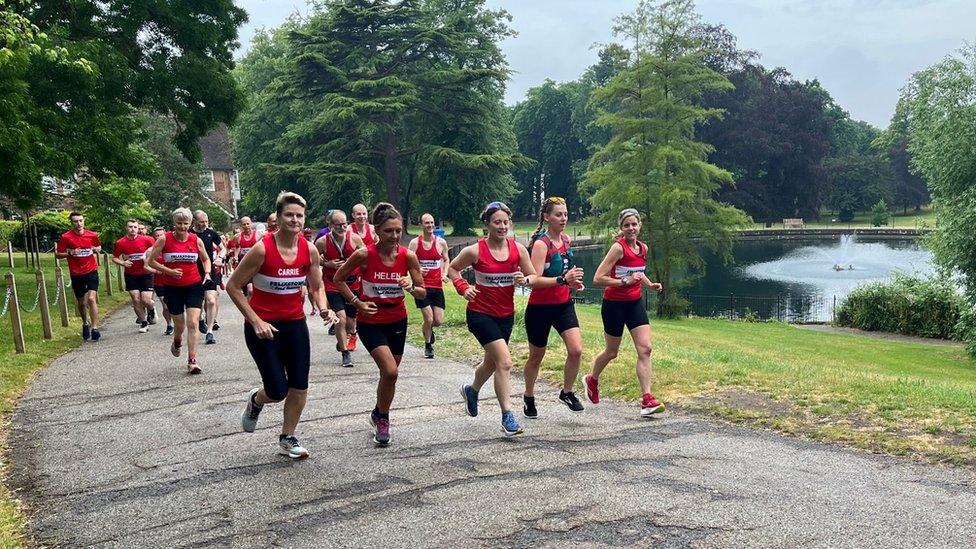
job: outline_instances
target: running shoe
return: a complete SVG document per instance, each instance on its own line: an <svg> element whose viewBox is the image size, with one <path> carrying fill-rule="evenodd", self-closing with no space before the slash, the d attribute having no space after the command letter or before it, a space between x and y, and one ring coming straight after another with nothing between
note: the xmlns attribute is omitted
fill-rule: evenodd
<svg viewBox="0 0 976 549"><path fill-rule="evenodd" d="M533 419L538 419L538 413L535 404L535 400L534 396L523 395L523 413L526 418Z"/></svg>
<svg viewBox="0 0 976 549"><path fill-rule="evenodd" d="M576 396L574 392L568 392L560 391L559 400L567 406L572 411L577 413L581 412L585 409L582 404Z"/></svg>
<svg viewBox="0 0 976 549"><path fill-rule="evenodd" d="M141 326L142 322L137 316L135 319L135 324Z"/></svg>
<svg viewBox="0 0 976 549"><path fill-rule="evenodd" d="M208 332L205 337L205 344L209 344L208 345L217 343L216 342L215 337L212 332Z"/></svg>
<svg viewBox="0 0 976 549"><path fill-rule="evenodd" d="M91 338L92 342L100 340L100 331L97 329L92 328L91 331Z"/></svg>
<svg viewBox="0 0 976 549"><path fill-rule="evenodd" d="M82 328L81 337L86 341L90 339L91 335L91 326L87 324L84 324Z"/></svg>
<svg viewBox="0 0 976 549"><path fill-rule="evenodd" d="M180 340L176 340L174 339L171 345L171 352L174 357L180 357L182 343Z"/></svg>
<svg viewBox="0 0 976 549"><path fill-rule="evenodd" d="M141 322L141 326L139 330L137 331L140 333L147 333L149 328L148 327L148 322Z"/></svg>
<svg viewBox="0 0 976 549"><path fill-rule="evenodd" d="M355 351L356 349L358 340L357 333L352 333L348 335L347 346L347 351Z"/></svg>
<svg viewBox="0 0 976 549"><path fill-rule="evenodd" d="M168 324L166 327L163 335L165 336L169 336L173 334L174 332L174 328L172 324Z"/></svg>
<svg viewBox="0 0 976 549"><path fill-rule="evenodd" d="M156 318L155 309L153 308L148 308L147 311L147 320L148 324L153 325L157 324L156 323Z"/></svg>
<svg viewBox="0 0 976 549"><path fill-rule="evenodd" d="M331 324L329 327L328 331L328 335L333 336L335 335L335 331L336 329L335 324Z"/></svg>
<svg viewBox="0 0 976 549"><path fill-rule="evenodd" d="M467 384L463 384L460 390L461 395L465 402L466 411L469 416L474 417L478 416L478 391L474 390L472 386Z"/></svg>
<svg viewBox="0 0 976 549"><path fill-rule="evenodd" d="M198 328L200 333L207 333L207 324L205 320L204 319L200 319L198 324Z"/></svg>
<svg viewBox="0 0 976 549"><path fill-rule="evenodd" d="M424 349L424 358L428 359L432 359L434 358L434 354L432 344L428 343L426 343Z"/></svg>
<svg viewBox="0 0 976 549"><path fill-rule="evenodd" d="M502 413L501 428L506 437L511 437L522 434L523 430L521 426L517 421L511 411L503 411Z"/></svg>
<svg viewBox="0 0 976 549"><path fill-rule="evenodd" d="M376 444L380 446L385 446L391 444L390 425L389 419L380 418L375 412L371 412L369 420L370 424L373 428L373 439Z"/></svg>
<svg viewBox="0 0 976 549"><path fill-rule="evenodd" d="M598 380L590 374L588 374L583 377L583 382L585 390L585 395L588 401L594 405L599 404L600 400L598 384Z"/></svg>
<svg viewBox="0 0 976 549"><path fill-rule="evenodd" d="M253 432L255 431L258 418L264 406L258 406L255 402L255 397L259 390L258 388L254 388L248 394L246 406L241 416L242 428L244 432Z"/></svg>
<svg viewBox="0 0 976 549"><path fill-rule="evenodd" d="M351 357L351 353L348 351L342 351L342 367L350 368L354 366Z"/></svg>
<svg viewBox="0 0 976 549"><path fill-rule="evenodd" d="M309 458L309 453L305 448L301 446L297 438L293 435L279 435L279 448L278 452L280 455L284 455L296 460L303 460Z"/></svg>
<svg viewBox="0 0 976 549"><path fill-rule="evenodd" d="M221 328L220 327L217 321L215 320L211 329L211 331L217 331Z"/></svg>
<svg viewBox="0 0 976 549"><path fill-rule="evenodd" d="M643 395L641 404L640 415L643 417L648 417L654 414L662 412L665 410L665 405L657 400L650 392Z"/></svg>
<svg viewBox="0 0 976 549"><path fill-rule="evenodd" d="M187 368L190 375L196 375L202 373L202 370L197 363L197 359L195 355L189 355L188 359Z"/></svg>

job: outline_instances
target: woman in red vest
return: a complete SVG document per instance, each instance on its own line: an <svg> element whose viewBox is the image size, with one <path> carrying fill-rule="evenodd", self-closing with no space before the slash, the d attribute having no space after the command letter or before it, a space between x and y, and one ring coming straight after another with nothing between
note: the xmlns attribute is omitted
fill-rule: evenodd
<svg viewBox="0 0 976 549"><path fill-rule="evenodd" d="M511 390L510 375L512 360L508 343L514 324L514 286L527 284L534 289L556 286L555 278L538 278L525 247L508 236L511 225L511 211L503 202L489 203L480 217L488 232L488 236L463 249L449 266L449 275L457 292L468 301L466 316L468 328L485 350L483 361L476 370L473 383L460 388L469 416L478 416L478 393L488 378L494 375L494 388L501 410L501 429L506 436L515 436L524 432L511 410L510 394ZM472 286L460 276L460 272L469 267L473 267L476 285Z"/></svg>
<svg viewBox="0 0 976 549"><path fill-rule="evenodd" d="M185 328L188 340L188 359L187 368L190 374L200 374L202 370L197 362L197 331L203 300L203 283L210 279L211 265L202 241L188 230L192 221L192 214L188 208L178 208L172 212L173 230L158 239L151 250L147 259L148 265L162 276L166 289L166 302L175 326L171 348L171 353L176 357L180 356ZM205 273L202 277L197 266L198 259L202 264Z"/></svg>
<svg viewBox="0 0 976 549"><path fill-rule="evenodd" d="M374 443L382 446L391 443L389 412L394 396L399 366L404 351L407 327L407 313L404 303L405 294L409 293L416 299L423 299L426 295L420 265L415 253L400 245L403 228L402 216L390 203L379 203L373 209L371 220L376 232L376 243L357 250L343 263L332 279L346 300L358 308L357 333L380 370L376 405L368 418L374 430ZM361 272L361 298L354 294L348 283L349 278L356 272Z"/></svg>
<svg viewBox="0 0 976 549"><path fill-rule="evenodd" d="M241 418L243 431L254 432L263 405L284 400L284 414L278 452L293 459L305 459L310 455L294 435L306 402L310 362L310 339L304 311L303 287L307 282L308 290L323 319L335 322L335 316L328 308L323 289L318 250L303 237L306 205L305 200L295 193L285 192L278 196L276 209L279 231L264 234L243 257L226 285L228 294L245 318L245 343L258 368L263 387L251 389ZM253 286L250 298L244 296L243 287L250 282Z"/></svg>
<svg viewBox="0 0 976 549"><path fill-rule="evenodd" d="M618 219L620 232L617 241L613 243L594 275L593 281L595 285L605 287L601 310L604 327L606 348L595 358L592 373L583 377L587 399L594 404L599 404L599 376L610 361L617 357L625 325L630 332L637 353L636 372L643 393L640 411L640 416L645 417L664 411L665 406L651 394L651 333L646 309L642 301L642 288L646 286L653 291L660 292L663 285L649 280L645 274L648 246L637 239L641 226L641 218L636 209L628 208L620 212Z"/></svg>

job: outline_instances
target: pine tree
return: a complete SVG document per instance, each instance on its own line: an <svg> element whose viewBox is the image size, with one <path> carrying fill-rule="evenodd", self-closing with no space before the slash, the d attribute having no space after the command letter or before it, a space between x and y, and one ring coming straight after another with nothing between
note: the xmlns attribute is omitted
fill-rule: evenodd
<svg viewBox="0 0 976 549"><path fill-rule="evenodd" d="M701 107L703 93L731 88L730 82L705 64L707 52L695 30L699 20L691 0L676 0L658 3L642 0L634 13L616 18L614 32L633 43L629 65L594 93L593 100L602 111L596 123L612 130L612 139L592 156L584 184L594 191L591 200L595 210L604 212L603 221L614 220L621 209L635 206L643 216L642 237L648 241L652 277L664 285L664 294L658 301L657 315L669 317L682 313L686 304L678 294L674 273L679 270L692 275L705 267L699 248L703 247L729 255L733 231L748 222L747 215L714 199L722 184L732 184L732 174L706 162L711 147L694 139L695 124L721 115L721 110Z"/></svg>

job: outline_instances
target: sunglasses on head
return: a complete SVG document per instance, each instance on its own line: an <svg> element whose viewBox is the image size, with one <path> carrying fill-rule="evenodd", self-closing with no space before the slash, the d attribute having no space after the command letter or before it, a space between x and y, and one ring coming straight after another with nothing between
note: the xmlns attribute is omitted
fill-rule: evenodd
<svg viewBox="0 0 976 549"><path fill-rule="evenodd" d="M498 201L493 201L487 205L487 209L503 209L508 207L502 202Z"/></svg>
<svg viewBox="0 0 976 549"><path fill-rule="evenodd" d="M553 196L554 197L550 197L546 198L545 202L547 203L560 204L565 204L566 202L564 198L563 197Z"/></svg>

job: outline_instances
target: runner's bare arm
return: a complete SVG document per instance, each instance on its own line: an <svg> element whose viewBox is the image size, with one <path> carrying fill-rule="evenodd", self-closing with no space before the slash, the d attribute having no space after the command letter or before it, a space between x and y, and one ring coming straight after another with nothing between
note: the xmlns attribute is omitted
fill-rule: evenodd
<svg viewBox="0 0 976 549"><path fill-rule="evenodd" d="M318 250L314 246L309 248L310 258L310 267L308 275L308 288L309 294L312 298L314 305L318 308L323 319L333 322L337 320L334 312L329 309L325 294Z"/></svg>
<svg viewBox="0 0 976 549"><path fill-rule="evenodd" d="M449 248L446 241L443 239L438 238L438 245L441 246L443 265L450 265L451 261L449 254ZM447 269L444 269L442 275L442 279L445 283L449 281L448 273Z"/></svg>
<svg viewBox="0 0 976 549"><path fill-rule="evenodd" d="M146 259L146 264L159 273L175 277L180 277L183 273L178 270L168 268L159 263L158 259L165 244L165 237L159 237L156 241L152 248L150 248L149 253Z"/></svg>
<svg viewBox="0 0 976 549"><path fill-rule="evenodd" d="M614 265L623 257L623 250L620 244L615 242L610 248L607 254L599 266L594 274L593 282L596 286L607 287L613 287L611 286L621 287L626 285L622 280L611 277L610 275Z"/></svg>
<svg viewBox="0 0 976 549"><path fill-rule="evenodd" d="M462 278L460 273L477 262L478 258L478 243L463 248L450 264L448 271L448 276L458 293L463 296L466 300L471 301L478 295L478 291L475 286L471 286Z"/></svg>
<svg viewBox="0 0 976 549"><path fill-rule="evenodd" d="M519 254L519 270L524 276L524 283L531 288L546 288L559 285L554 277L543 277L538 275L528 251L522 243L515 243Z"/></svg>
<svg viewBox="0 0 976 549"><path fill-rule="evenodd" d="M370 315L374 314L377 308L376 304L371 302L364 302L355 295L346 282L347 279L353 272L366 263L368 252L365 248L359 248L345 261L336 273L333 280L340 292L348 303L352 303L358 309L366 315Z"/></svg>
<svg viewBox="0 0 976 549"><path fill-rule="evenodd" d="M415 298L421 300L425 298L427 294L418 258L414 252L408 250L407 254L408 274L410 280L410 284L413 288L409 293Z"/></svg>
<svg viewBox="0 0 976 549"><path fill-rule="evenodd" d="M226 285L226 290L230 298L255 330L256 334L260 335L258 328L263 322L249 304L243 293L243 286L249 283L256 273L260 270L265 258L265 250L263 241L259 241L240 261L237 268L230 277Z"/></svg>

